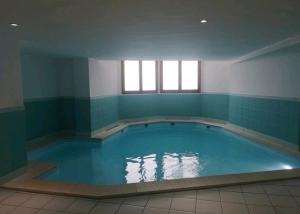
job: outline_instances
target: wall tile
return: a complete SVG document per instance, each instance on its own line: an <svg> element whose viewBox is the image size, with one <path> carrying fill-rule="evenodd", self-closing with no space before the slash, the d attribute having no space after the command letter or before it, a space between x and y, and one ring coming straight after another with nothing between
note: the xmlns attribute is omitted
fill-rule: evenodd
<svg viewBox="0 0 300 214"><path fill-rule="evenodd" d="M299 114L300 110L299 106L299 102L279 99L273 99L249 97L243 96L245 97L231 95L229 98L229 122L233 123L237 125L257 131L289 142L295 145L299 145Z"/></svg>
<svg viewBox="0 0 300 214"><path fill-rule="evenodd" d="M138 117L161 116L201 116L201 94L152 94L150 95L126 95L120 96L119 105L119 114L121 119L135 118Z"/></svg>
<svg viewBox="0 0 300 214"><path fill-rule="evenodd" d="M4 112L0 113L0 161L0 177L12 171L22 167L26 165L27 160L26 156L25 133L25 115L24 110L15 110L17 111Z"/></svg>
<svg viewBox="0 0 300 214"><path fill-rule="evenodd" d="M26 135L28 140L58 132L60 129L59 113L60 109L60 104L59 99L55 98L51 98L49 99L44 99L24 102L26 115Z"/></svg>
<svg viewBox="0 0 300 214"><path fill-rule="evenodd" d="M113 123L119 120L119 100L118 96L111 96L113 97L95 98L91 99L91 131L95 131Z"/></svg>
<svg viewBox="0 0 300 214"><path fill-rule="evenodd" d="M46 98L29 101L24 102L25 107L26 121L26 139L29 140L40 137L45 136L56 133L63 130L75 130L76 125L75 114L75 99L73 98L55 97L57 98Z"/></svg>
<svg viewBox="0 0 300 214"><path fill-rule="evenodd" d="M76 126L75 109L75 98L71 97L63 97L61 98L60 99L60 115L59 113L60 121L60 129L63 130L69 130L74 131Z"/></svg>
<svg viewBox="0 0 300 214"><path fill-rule="evenodd" d="M76 125L76 129L75 129L77 133L86 134L92 133L91 132L91 114L90 99L88 98L76 98L75 101L75 111Z"/></svg>

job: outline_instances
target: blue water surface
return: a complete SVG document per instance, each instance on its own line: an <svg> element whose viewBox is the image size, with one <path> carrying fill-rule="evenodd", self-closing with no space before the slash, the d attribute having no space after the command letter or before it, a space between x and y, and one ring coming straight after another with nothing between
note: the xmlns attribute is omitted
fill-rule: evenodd
<svg viewBox="0 0 300 214"><path fill-rule="evenodd" d="M209 127L203 125L190 123L157 123L146 126L141 125L128 128L108 138L101 143L93 141L75 139L62 141L44 148L33 151L29 155L29 160L38 160L44 162L56 163L59 167L42 175L39 179L51 181L60 181L70 183L96 184L105 185L133 183L184 178L253 172L298 168L300 167L300 159L287 155L263 145L254 142L226 131L221 128Z"/></svg>

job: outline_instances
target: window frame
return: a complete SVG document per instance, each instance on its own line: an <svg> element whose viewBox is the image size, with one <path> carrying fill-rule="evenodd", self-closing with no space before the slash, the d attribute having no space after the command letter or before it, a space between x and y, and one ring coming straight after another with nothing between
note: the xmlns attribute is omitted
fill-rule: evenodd
<svg viewBox="0 0 300 214"><path fill-rule="evenodd" d="M145 94L154 93L158 93L159 89L158 88L158 61L156 60L133 60L139 62L139 90L133 91L126 91L125 88L125 71L124 62L127 60L122 60L121 63L121 78L122 90L122 94ZM143 79L142 65L142 61L154 61L155 63L155 90L143 90Z"/></svg>
<svg viewBox="0 0 300 214"><path fill-rule="evenodd" d="M178 61L178 90L164 90L163 87L163 61L169 61L167 60L163 60L159 62L160 66L160 93L201 93L201 61L197 60L175 60L173 61ZM182 61L197 61L198 65L198 88L193 90L186 90L182 89Z"/></svg>

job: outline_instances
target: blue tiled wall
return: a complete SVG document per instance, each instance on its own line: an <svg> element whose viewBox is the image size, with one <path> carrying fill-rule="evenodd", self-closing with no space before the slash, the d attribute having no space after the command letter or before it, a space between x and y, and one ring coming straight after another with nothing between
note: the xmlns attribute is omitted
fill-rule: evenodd
<svg viewBox="0 0 300 214"><path fill-rule="evenodd" d="M8 173L24 166L25 166L27 161L26 156L25 133L25 114L23 108L18 110L14 110L6 112L0 112L0 171L0 177Z"/></svg>
<svg viewBox="0 0 300 214"><path fill-rule="evenodd" d="M60 129L60 116L59 118L60 110L60 102L58 98L52 98L48 99L41 99L26 101L24 103L26 111L26 136L27 140L30 140L39 137L45 136L54 133L58 132Z"/></svg>
<svg viewBox="0 0 300 214"><path fill-rule="evenodd" d="M75 98L71 97L64 97L60 98L60 129L63 130L67 130L74 131L76 127L75 108Z"/></svg>
<svg viewBox="0 0 300 214"><path fill-rule="evenodd" d="M227 114L228 100L226 95L213 95L191 94L153 94L149 95L131 95L104 97L88 99L89 98L59 98L41 99L25 102L26 112L26 120L27 140L48 135L64 130L74 130L78 133L83 133L87 134L102 128L121 119L127 119L140 117L157 116L202 116L225 120L227 119Z"/></svg>
<svg viewBox="0 0 300 214"><path fill-rule="evenodd" d="M25 108L26 122L26 139L29 140L40 137L45 136L56 133L62 130L75 130L76 119L75 118L75 108L74 106L75 102L75 98L58 98L47 98L31 100L24 101Z"/></svg>
<svg viewBox="0 0 300 214"><path fill-rule="evenodd" d="M110 96L112 97L92 98L91 101L91 130L94 131L98 130L102 128L119 120L119 100L118 96Z"/></svg>
<svg viewBox="0 0 300 214"><path fill-rule="evenodd" d="M285 140L295 145L299 145L299 130L300 132L299 123L299 115L300 107L299 102L295 101L285 100L281 99L263 98L256 97L238 96L230 96L229 107L229 122L250 129L278 138Z"/></svg>
<svg viewBox="0 0 300 214"><path fill-rule="evenodd" d="M228 95L224 94L151 94L147 95L126 95L95 98L90 99L88 98L77 99L73 98L61 98L39 102L25 102L26 110L26 121L27 139L30 139L50 134L62 130L74 130L78 133L82 133L89 134L117 121L121 119L155 116L196 116L224 120L243 127L287 141L295 145L299 145L300 133L300 105L298 101L294 101L281 99Z"/></svg>
<svg viewBox="0 0 300 214"><path fill-rule="evenodd" d="M135 118L139 117L160 116L199 116L201 113L201 94L152 94L150 95L126 95L120 96L119 105L119 114L121 119Z"/></svg>
<svg viewBox="0 0 300 214"><path fill-rule="evenodd" d="M89 98L76 98L75 101L75 115L76 125L75 127L76 133L85 134L90 134L92 130L91 129L91 103Z"/></svg>
<svg viewBox="0 0 300 214"><path fill-rule="evenodd" d="M229 100L229 96L224 94L202 94L201 97L201 117L213 118L214 119L224 120L224 121L228 120L228 114Z"/></svg>
<svg viewBox="0 0 300 214"><path fill-rule="evenodd" d="M234 124L278 138L289 142L295 145L299 145L300 133L300 105L298 101L286 100L282 99L240 96L221 94L158 94L154 95L128 95L120 96L119 105L119 111L120 119L153 116L159 115L180 116L197 116L223 120L228 121Z"/></svg>

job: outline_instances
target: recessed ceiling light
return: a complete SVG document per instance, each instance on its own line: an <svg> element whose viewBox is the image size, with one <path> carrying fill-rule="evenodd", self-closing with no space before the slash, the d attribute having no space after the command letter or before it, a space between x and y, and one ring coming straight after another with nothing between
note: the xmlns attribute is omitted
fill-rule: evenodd
<svg viewBox="0 0 300 214"><path fill-rule="evenodd" d="M208 21L206 19L202 19L201 22L203 24L207 23Z"/></svg>
<svg viewBox="0 0 300 214"><path fill-rule="evenodd" d="M18 27L20 25L16 23L14 23L9 24L13 27Z"/></svg>

